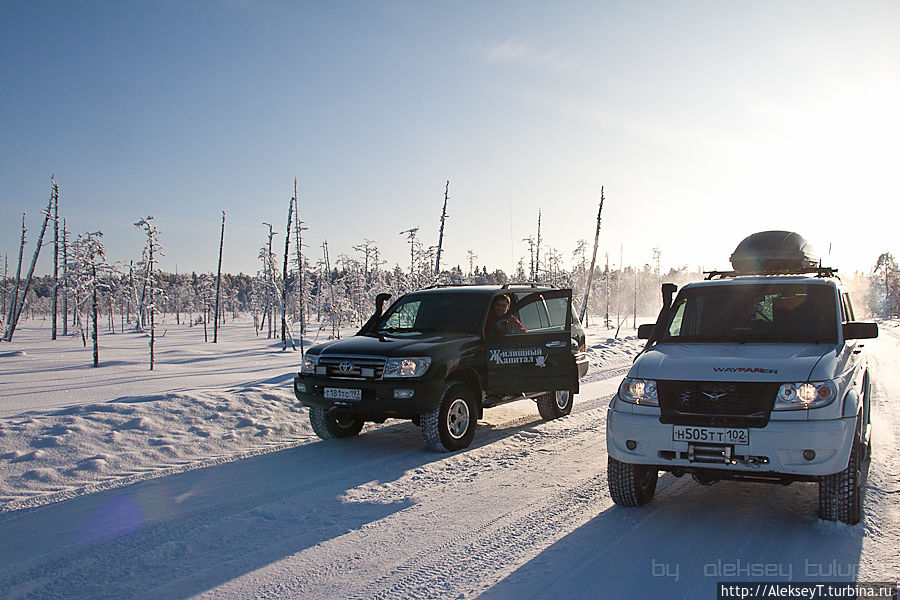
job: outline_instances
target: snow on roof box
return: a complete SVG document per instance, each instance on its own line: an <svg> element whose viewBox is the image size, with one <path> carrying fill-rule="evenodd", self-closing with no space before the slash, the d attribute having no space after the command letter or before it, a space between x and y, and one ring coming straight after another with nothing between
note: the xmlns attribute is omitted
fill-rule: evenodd
<svg viewBox="0 0 900 600"><path fill-rule="evenodd" d="M810 243L800 235L794 232L780 231L765 231L752 234L741 241L730 258L733 267L736 272L744 274L759 273L781 273L800 272L820 266L820 260Z"/></svg>

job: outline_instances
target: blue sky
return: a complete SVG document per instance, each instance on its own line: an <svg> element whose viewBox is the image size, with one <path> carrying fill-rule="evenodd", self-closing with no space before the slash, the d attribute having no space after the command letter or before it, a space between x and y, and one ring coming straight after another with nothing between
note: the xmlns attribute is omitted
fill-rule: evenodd
<svg viewBox="0 0 900 600"><path fill-rule="evenodd" d="M112 260L139 259L144 238L132 224L144 215L156 215L166 253L162 265L168 271L214 271L221 211L227 211L224 269L254 273L269 221L283 234L293 179L298 176L308 255L317 260L326 238L333 260L367 238L376 242L389 265L409 266L404 230L417 226L422 243L436 245L445 181L451 180L444 264L466 266L468 249L478 254L477 263L509 271L528 249L522 238L535 235L538 210L542 210L543 238L569 264L578 239L591 240L601 184L607 189L600 248L612 262L643 265L659 246L664 267L687 265L721 269L742 236L764 229L794 229L818 245L842 271L870 268L884 250L900 254L895 232L900 215L896 178L900 154L900 4L894 1L468 2L296 2L220 0L173 0L60 2L4 0L0 5L0 250L15 261L22 211L28 211L29 239L34 243L53 171L61 184L61 208L73 233L101 230Z"/></svg>

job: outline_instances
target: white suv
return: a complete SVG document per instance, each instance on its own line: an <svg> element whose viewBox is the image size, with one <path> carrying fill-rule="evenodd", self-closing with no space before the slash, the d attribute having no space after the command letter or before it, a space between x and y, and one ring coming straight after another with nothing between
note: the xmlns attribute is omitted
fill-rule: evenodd
<svg viewBox="0 0 900 600"><path fill-rule="evenodd" d="M673 302L675 285L663 285L664 304L656 324L640 326L639 337L649 340L609 405L607 424L608 475L611 498L621 506L645 505L655 494L658 471L668 471L679 477L689 472L698 483L707 485L726 479L782 483L818 481L820 517L855 524L861 518L862 498L870 456L870 406L871 374L862 339L877 337L877 324L856 322L849 296L833 269L818 266L805 239L795 233L775 231L756 233L743 241L731 257L736 271L708 273L707 280L684 285Z"/></svg>

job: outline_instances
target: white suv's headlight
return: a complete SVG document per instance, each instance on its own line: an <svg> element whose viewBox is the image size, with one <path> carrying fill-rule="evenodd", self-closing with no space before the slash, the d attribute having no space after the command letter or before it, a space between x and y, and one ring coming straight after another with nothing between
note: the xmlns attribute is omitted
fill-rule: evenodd
<svg viewBox="0 0 900 600"><path fill-rule="evenodd" d="M316 354L305 354L303 362L301 368L301 374L309 374L307 375L315 374L315 370L319 356Z"/></svg>
<svg viewBox="0 0 900 600"><path fill-rule="evenodd" d="M619 397L625 401L634 404L652 406L659 406L656 381L652 380L630 378L626 377L619 386Z"/></svg>
<svg viewBox="0 0 900 600"><path fill-rule="evenodd" d="M773 410L803 410L825 406L833 402L837 394L835 385L830 381L824 382L810 382L788 383L780 385Z"/></svg>
<svg viewBox="0 0 900 600"><path fill-rule="evenodd" d="M385 364L383 375L384 378L418 377L424 375L430 366L431 362L431 357L420 357L416 358L389 358Z"/></svg>

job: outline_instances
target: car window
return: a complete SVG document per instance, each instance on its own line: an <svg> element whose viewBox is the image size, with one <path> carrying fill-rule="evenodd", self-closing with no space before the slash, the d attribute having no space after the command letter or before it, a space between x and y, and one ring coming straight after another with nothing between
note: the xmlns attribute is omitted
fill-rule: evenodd
<svg viewBox="0 0 900 600"><path fill-rule="evenodd" d="M385 318L381 326L393 329L407 329L415 327L416 318L422 301L411 301L402 304L394 311Z"/></svg>
<svg viewBox="0 0 900 600"><path fill-rule="evenodd" d="M427 332L478 333L488 300L483 295L473 294L431 294L403 297L388 310L375 329L375 332L409 335Z"/></svg>
<svg viewBox="0 0 900 600"><path fill-rule="evenodd" d="M535 302L531 302L519 308L518 313L518 317L524 328L529 331L539 330L549 326L549 320L542 304Z"/></svg>
<svg viewBox="0 0 900 600"><path fill-rule="evenodd" d="M549 300L546 300L545 304L549 312L550 326L557 330L562 330L565 328L566 312L569 305L566 298L553 298Z"/></svg>
<svg viewBox="0 0 900 600"><path fill-rule="evenodd" d="M556 298L546 299L540 295L518 308L518 317L524 328L529 332L556 332L565 330L566 314L569 304L566 298Z"/></svg>
<svg viewBox="0 0 900 600"><path fill-rule="evenodd" d="M836 307L833 289L827 286L802 284L749 284L741 285L697 287L684 289L676 301L665 329L667 334L663 339L676 341L750 342L812 342L835 343L837 338Z"/></svg>

